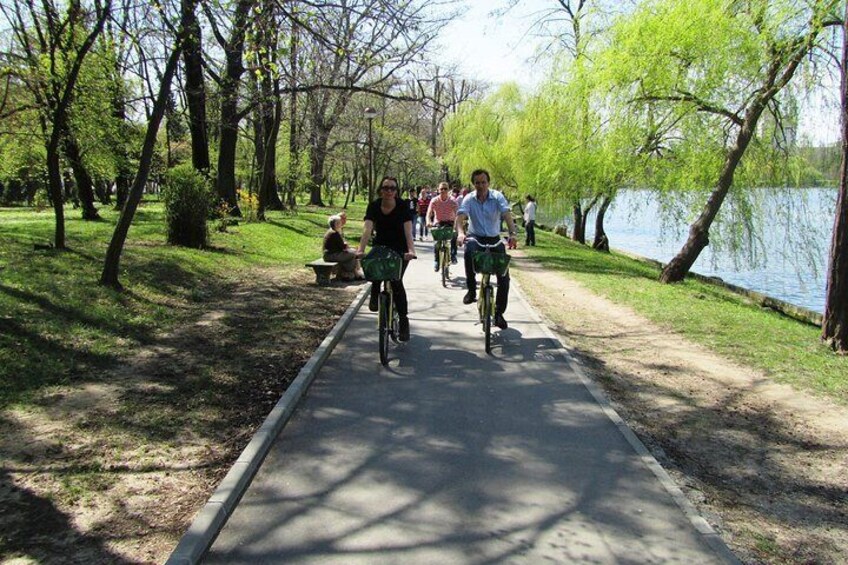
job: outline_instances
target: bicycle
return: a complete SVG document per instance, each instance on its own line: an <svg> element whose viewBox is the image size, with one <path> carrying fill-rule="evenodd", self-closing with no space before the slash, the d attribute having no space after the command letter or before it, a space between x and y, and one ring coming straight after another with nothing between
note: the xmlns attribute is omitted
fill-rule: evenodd
<svg viewBox="0 0 848 565"><path fill-rule="evenodd" d="M391 281L401 279L402 267L402 260L401 256L387 247L375 246L369 255L362 259L362 266L367 280L381 284L381 289L379 293L377 316L379 352L380 363L385 367L388 363L388 353L390 340L398 344L399 315L395 306Z"/></svg>
<svg viewBox="0 0 848 565"><path fill-rule="evenodd" d="M478 307L479 322L481 323L485 338L485 350L487 354L491 354L491 329L496 310L494 286L491 282L491 275L502 275L508 272L510 256L505 253L493 252L494 248L501 246L503 242L499 241L493 244L484 244L477 241L478 246L484 249L475 253L473 259L475 272L481 273L481 281L479 290Z"/></svg>
<svg viewBox="0 0 848 565"><path fill-rule="evenodd" d="M443 287L447 287L447 282L450 278L450 268L451 262L450 243L456 232L450 227L431 228L431 234L436 242L436 249L437 253L439 270Z"/></svg>

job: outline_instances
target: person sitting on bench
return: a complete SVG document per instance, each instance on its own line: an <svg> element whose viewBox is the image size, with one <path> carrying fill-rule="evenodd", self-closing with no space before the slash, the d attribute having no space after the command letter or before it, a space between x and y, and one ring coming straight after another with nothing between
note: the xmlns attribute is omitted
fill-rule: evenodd
<svg viewBox="0 0 848 565"><path fill-rule="evenodd" d="M354 251L350 249L344 238L342 230L346 220L346 215L344 211L340 214L329 217L328 222L329 229L323 239L323 261L338 263L338 270L337 279L345 281L364 280L364 276Z"/></svg>

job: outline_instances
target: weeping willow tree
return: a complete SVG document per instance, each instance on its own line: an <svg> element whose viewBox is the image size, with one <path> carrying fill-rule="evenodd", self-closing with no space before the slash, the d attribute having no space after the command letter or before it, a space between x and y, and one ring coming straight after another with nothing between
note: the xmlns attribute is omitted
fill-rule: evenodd
<svg viewBox="0 0 848 565"><path fill-rule="evenodd" d="M511 83L505 85L484 100L464 103L445 123L443 134L446 148L445 160L451 168L460 172L460 178L470 180L470 174L474 169L483 168L490 172L494 182L500 188L517 189L516 164L508 142L508 138L521 114L524 102L523 96L517 84Z"/></svg>
<svg viewBox="0 0 848 565"><path fill-rule="evenodd" d="M604 54L602 64L618 89L628 94L635 111L664 117L651 144L665 158L656 160L655 167L674 169L657 175L660 182L675 179L677 186L703 191L706 202L690 227L688 240L662 272L662 282L681 281L710 240L710 230L727 196L742 184L735 181L750 147L771 142L763 136L761 117L770 115L775 124L783 120L780 95L791 81L802 62L819 41L826 26L838 21L833 12L839 4L838 0L736 2L729 0L693 0L682 4L673 0L648 0L614 26L609 49Z"/></svg>

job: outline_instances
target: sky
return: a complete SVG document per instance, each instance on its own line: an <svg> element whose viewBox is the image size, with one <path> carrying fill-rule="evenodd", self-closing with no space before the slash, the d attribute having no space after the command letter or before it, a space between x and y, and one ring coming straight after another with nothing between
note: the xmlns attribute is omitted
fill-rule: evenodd
<svg viewBox="0 0 848 565"><path fill-rule="evenodd" d="M455 65L462 76L481 80L494 84L515 81L525 88L532 89L544 76L546 69L544 65L534 64L530 60L543 40L527 33L533 21L533 14L551 5L551 0L523 0L503 18L497 18L489 14L493 9L505 6L505 0L466 0L467 12L460 18L445 26L437 42L437 47L440 51L439 61L447 66ZM802 135L809 137L814 144L831 143L839 140L840 130L838 116L838 86L826 96L814 95L804 104L800 128Z"/></svg>
<svg viewBox="0 0 848 565"><path fill-rule="evenodd" d="M530 15L550 4L550 0L523 0L506 17L498 19L490 15L493 8L505 6L504 0L467 0L468 11L463 16L447 25L443 30L438 41L441 51L441 61L447 65L457 65L461 75L497 84L514 80L523 86L533 87L542 77L541 69L534 70L527 60L532 57L540 40L525 34L531 23Z"/></svg>

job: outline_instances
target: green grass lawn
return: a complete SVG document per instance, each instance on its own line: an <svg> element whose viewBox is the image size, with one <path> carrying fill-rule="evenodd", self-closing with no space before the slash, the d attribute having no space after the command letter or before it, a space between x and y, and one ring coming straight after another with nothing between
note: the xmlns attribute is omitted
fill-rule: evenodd
<svg viewBox="0 0 848 565"><path fill-rule="evenodd" d="M200 251L167 245L163 206L157 202L146 202L139 208L122 254L120 279L125 291L116 292L97 284L118 213L104 206L100 210L104 221L88 222L81 220L79 210L66 209L66 251L35 249L34 245L52 242L55 221L51 211L38 212L29 208L0 208L0 407L27 402L33 393L47 387L96 378L97 371L137 345L150 343L154 334L177 325L186 316L180 303L202 301L205 293L227 283L255 267L304 268L303 262L319 257L328 214L339 208L300 207L297 212L269 212L267 222L245 223L230 227L226 233L214 232L215 222L210 222L211 248ZM354 244L361 232L364 204L358 203L349 209L348 239Z"/></svg>
<svg viewBox="0 0 848 565"><path fill-rule="evenodd" d="M722 288L691 279L679 284L667 285L658 283L659 268L619 255L599 253L551 233L539 232L537 246L524 249L525 253L550 268L561 270L580 282L588 289L617 303L626 305L653 321L733 359L764 371L777 381L825 395L843 404L848 404L848 358L837 356L819 341L820 328L786 317L774 311L753 305L744 298Z"/></svg>

